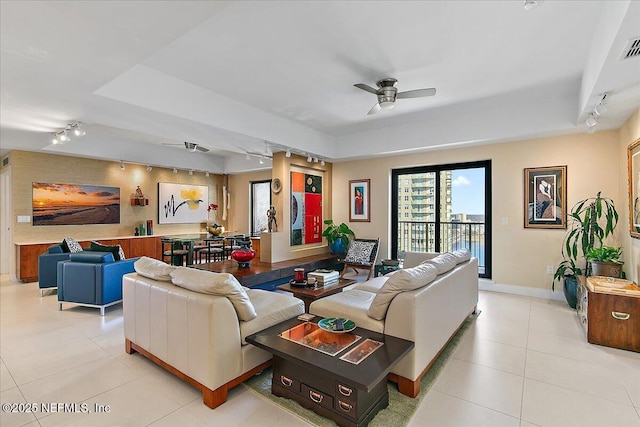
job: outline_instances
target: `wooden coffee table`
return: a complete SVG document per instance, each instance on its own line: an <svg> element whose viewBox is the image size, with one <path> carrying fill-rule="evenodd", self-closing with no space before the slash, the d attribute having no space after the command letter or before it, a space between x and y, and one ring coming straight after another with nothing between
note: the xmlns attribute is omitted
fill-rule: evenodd
<svg viewBox="0 0 640 427"><path fill-rule="evenodd" d="M331 419L341 426L361 427L367 425L379 410L388 406L389 399L387 377L392 367L404 357L414 346L414 342L357 327L351 332L342 334L323 331L317 327L318 317L314 317L311 321L306 322L293 318L257 333L246 337L246 341L273 354L272 394L289 398L323 416ZM343 359L351 359L356 364Z"/></svg>
<svg viewBox="0 0 640 427"><path fill-rule="evenodd" d="M302 300L305 305L305 312L309 312L309 307L312 302L318 299L341 292L344 288L357 282L356 280L339 278L338 283L332 285L315 287L302 287L292 286L289 284L285 284L277 286L276 289L293 293L294 296Z"/></svg>

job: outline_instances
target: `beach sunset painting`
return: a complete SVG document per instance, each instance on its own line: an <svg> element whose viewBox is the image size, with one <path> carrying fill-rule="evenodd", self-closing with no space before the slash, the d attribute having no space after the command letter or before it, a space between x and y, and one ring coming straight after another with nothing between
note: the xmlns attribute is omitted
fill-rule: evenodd
<svg viewBox="0 0 640 427"><path fill-rule="evenodd" d="M46 183L39 183L33 182L33 226L48 225L75 225L98 224L120 224L120 189L116 187L70 184Z"/></svg>

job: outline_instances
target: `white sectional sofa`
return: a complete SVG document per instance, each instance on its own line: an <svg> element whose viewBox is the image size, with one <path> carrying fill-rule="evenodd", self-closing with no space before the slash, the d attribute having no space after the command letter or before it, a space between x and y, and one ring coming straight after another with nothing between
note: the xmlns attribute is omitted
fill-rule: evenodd
<svg viewBox="0 0 640 427"><path fill-rule="evenodd" d="M309 312L322 317L342 317L352 319L357 326L414 341L415 348L392 369L389 379L397 383L400 392L413 398L418 395L420 387L420 380L438 355L469 315L476 310L478 298L478 259L470 257L467 250L446 254L424 253L407 253L402 269L385 276L371 279L343 292L312 302Z"/></svg>
<svg viewBox="0 0 640 427"><path fill-rule="evenodd" d="M272 355L245 342L244 337L303 313L304 305L301 300L285 294L242 287L232 275L225 273L214 273L183 267L174 267L150 258L143 257L134 264L136 272L123 276L123 303L125 344L127 353L138 352L202 391L204 404L213 409L225 402L228 390L254 375L270 365Z"/></svg>

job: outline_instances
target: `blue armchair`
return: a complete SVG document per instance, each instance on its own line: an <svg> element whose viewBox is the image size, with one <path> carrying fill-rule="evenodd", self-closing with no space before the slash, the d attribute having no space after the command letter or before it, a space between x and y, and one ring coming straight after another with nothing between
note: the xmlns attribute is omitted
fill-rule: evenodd
<svg viewBox="0 0 640 427"><path fill-rule="evenodd" d="M57 275L59 310L62 310L62 304L66 303L96 308L100 308L100 314L104 316L105 308L118 303L122 301L122 278L124 274L134 272L134 263L139 258L115 261L112 253L108 252L83 251L83 252L69 254L69 260L57 263Z"/></svg>
<svg viewBox="0 0 640 427"><path fill-rule="evenodd" d="M68 260L70 254L64 252L61 245L53 245L48 248L46 253L39 255L38 260L38 273L39 287L42 297L46 289L54 289L58 287L57 282L57 263L60 261Z"/></svg>

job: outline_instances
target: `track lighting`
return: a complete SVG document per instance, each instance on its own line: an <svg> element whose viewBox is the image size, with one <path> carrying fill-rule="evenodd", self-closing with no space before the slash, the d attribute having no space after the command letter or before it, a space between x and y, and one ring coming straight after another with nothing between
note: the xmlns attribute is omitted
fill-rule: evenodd
<svg viewBox="0 0 640 427"><path fill-rule="evenodd" d="M208 172L206 172L205 175L206 177L210 177L210 173Z"/></svg>
<svg viewBox="0 0 640 427"><path fill-rule="evenodd" d="M81 122L77 122L76 124L71 126L73 130L74 135L80 137L86 135L86 131L85 131Z"/></svg>
<svg viewBox="0 0 640 427"><path fill-rule="evenodd" d="M288 148L285 154L286 157L289 158L291 157L291 150L289 149Z"/></svg>
<svg viewBox="0 0 640 427"><path fill-rule="evenodd" d="M193 174L193 170L189 170L188 173L191 177Z"/></svg>
<svg viewBox="0 0 640 427"><path fill-rule="evenodd" d="M246 159L247 161L251 160L251 158L249 154L250 153L246 153Z"/></svg>
<svg viewBox="0 0 640 427"><path fill-rule="evenodd" d="M151 172L153 168L149 165L147 165L146 170L147 172Z"/></svg>
<svg viewBox="0 0 640 427"><path fill-rule="evenodd" d="M594 112L596 116L600 116L607 113L608 110L607 106L604 102L608 94L609 93L604 93L599 101L594 108Z"/></svg>
<svg viewBox="0 0 640 427"><path fill-rule="evenodd" d="M308 155L307 159L307 163L308 161L309 163L312 162L312 158L311 155Z"/></svg>
<svg viewBox="0 0 640 427"><path fill-rule="evenodd" d="M524 0L524 9L528 11L536 7L538 3L537 0Z"/></svg>
<svg viewBox="0 0 640 427"><path fill-rule="evenodd" d="M176 168L173 168L173 173L176 174L178 173L176 172L178 172Z"/></svg>
<svg viewBox="0 0 640 427"><path fill-rule="evenodd" d="M592 112L587 118L585 123L589 128L593 128L597 125L597 121L596 117Z"/></svg>
<svg viewBox="0 0 640 427"><path fill-rule="evenodd" d="M86 135L86 131L85 131L81 122L77 122L72 124L68 124L64 129L54 132L54 138L50 141L54 144L62 144L70 141L71 140L70 136L72 135L79 137Z"/></svg>
<svg viewBox="0 0 640 427"><path fill-rule="evenodd" d="M259 164L264 164L264 161L262 157L260 157L259 160Z"/></svg>
<svg viewBox="0 0 640 427"><path fill-rule="evenodd" d="M314 162L316 163L320 162L319 161L318 157L314 157Z"/></svg>
<svg viewBox="0 0 640 427"><path fill-rule="evenodd" d="M322 166L325 166L325 161L323 158L320 163Z"/></svg>
<svg viewBox="0 0 640 427"><path fill-rule="evenodd" d="M120 164L120 168L121 170L125 170L125 165L123 161L121 159Z"/></svg>
<svg viewBox="0 0 640 427"><path fill-rule="evenodd" d="M62 143L70 141L70 138L68 134L68 130L66 128L58 137L58 138Z"/></svg>

